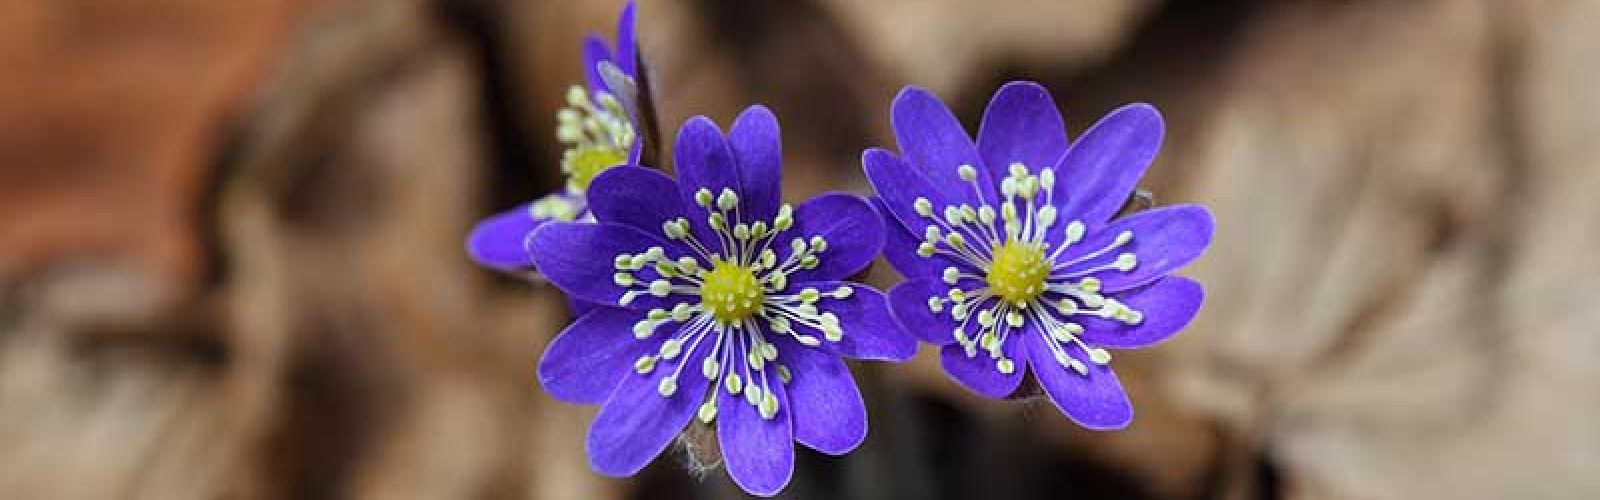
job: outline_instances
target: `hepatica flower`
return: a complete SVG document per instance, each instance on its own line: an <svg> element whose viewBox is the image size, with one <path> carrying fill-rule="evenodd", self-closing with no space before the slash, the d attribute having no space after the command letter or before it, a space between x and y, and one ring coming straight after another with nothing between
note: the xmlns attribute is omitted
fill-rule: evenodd
<svg viewBox="0 0 1600 500"><path fill-rule="evenodd" d="M589 202L596 224L550 223L533 232L529 245L536 264L553 284L578 299L606 305L581 316L551 343L539 365L539 378L549 393L569 402L603 405L588 433L587 450L593 469L616 477L634 474L656 457L688 425L714 427L729 474L746 492L773 495L787 484L792 472L794 440L823 453L844 454L865 438L865 412L859 393L841 357L902 361L914 355L916 341L901 331L888 313L886 297L872 288L842 280L867 266L885 240L882 219L867 201L849 194L824 194L795 207L780 203L780 145L777 119L766 109L756 105L738 116L726 138L710 119L694 117L681 128L675 146L678 181L649 169L627 166L610 169L594 178Z"/></svg>
<svg viewBox="0 0 1600 500"><path fill-rule="evenodd" d="M602 38L592 35L586 38L583 59L587 80L586 86L571 86L566 95L567 106L558 112L557 138L565 146L561 166L566 179L564 189L481 221L469 236L467 244L469 255L481 265L509 272L531 271L532 262L525 244L532 229L550 221L590 220L586 193L592 181L601 172L613 166L637 162L642 144L639 137L636 39L634 33L635 4L629 1L618 19L615 54Z"/></svg>
<svg viewBox="0 0 1600 500"><path fill-rule="evenodd" d="M1076 423L1091 429L1122 429L1132 420L1132 407L1112 369L1109 349L1138 348L1166 339L1187 324L1199 310L1203 293L1197 282L1168 274L1200 255L1212 239L1213 223L1210 213L1199 205L1169 205L1113 220L1155 155L1163 137L1163 121L1154 108L1139 103L1115 110L1070 144L1057 108L1046 90L1035 84L1017 81L1001 88L987 107L975 146L949 110L928 91L907 87L892 106L892 122L903 158L878 148L864 153L865 172L898 227L892 227L885 253L892 264L910 279L889 292L893 313L910 332L941 347L941 363L949 375L967 388L994 399L1015 393L1028 370L1058 408Z"/></svg>

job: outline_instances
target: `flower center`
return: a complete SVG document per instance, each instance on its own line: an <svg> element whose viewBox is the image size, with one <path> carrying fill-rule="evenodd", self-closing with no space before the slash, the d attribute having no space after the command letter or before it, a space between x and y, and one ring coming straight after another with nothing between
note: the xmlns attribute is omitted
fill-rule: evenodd
<svg viewBox="0 0 1600 500"><path fill-rule="evenodd" d="M1087 229L1081 220L1066 221L1058 241L1046 241L1049 230L1057 224L1058 211L1053 202L1055 172L1047 168L1034 174L1023 164L1013 163L999 185L1000 199L992 203L988 188L978 183L978 170L970 165L957 165L956 174L971 187L977 205L962 203L937 207L928 197L915 198L912 208L923 221L923 237L916 253L925 258L941 258L962 265L945 267L942 279L949 287L944 293L927 297L927 308L934 314L946 314L959 325L950 333L970 359L985 350L999 373L1015 374L1016 362L1004 355L1003 345L1031 321L1046 335L1047 344L1057 363L1082 375L1087 373L1088 365L1069 354L1065 346L1074 344L1087 354L1089 363L1102 366L1110 361L1108 350L1084 342L1078 317L1093 317L1135 326L1143 321L1143 313L1102 292L1099 274L1113 272L1129 273L1139 265L1136 254L1121 250L1135 238L1131 231L1122 231L1108 242L1099 239L1100 248L1088 249L1069 258L1061 257L1069 247L1084 244ZM982 277L986 282L984 287L975 287L971 280Z"/></svg>
<svg viewBox="0 0 1600 500"><path fill-rule="evenodd" d="M751 268L730 262L717 260L710 271L704 275L700 290L704 308L708 309L717 320L724 324L738 324L760 310L763 302L763 288Z"/></svg>
<svg viewBox="0 0 1600 500"><path fill-rule="evenodd" d="M591 93L580 85L569 88L567 97L568 105L557 113L557 137L566 147L561 163L563 171L568 177L567 190L573 194L583 194L590 182L601 172L613 166L627 163L629 154L637 138L631 119L617 98L606 92Z"/></svg>
<svg viewBox="0 0 1600 500"><path fill-rule="evenodd" d="M569 154L566 160L570 185L581 191L585 191L592 180L600 173L606 169L627 162L627 152L616 148L600 145L602 146L584 146L574 150Z"/></svg>
<svg viewBox="0 0 1600 500"><path fill-rule="evenodd" d="M698 375L713 383L697 413L698 420L709 425L719 412L716 397L719 387L730 395L740 395L767 420L777 417L780 403L772 387L774 383L789 384L794 376L778 357L778 347L769 336L787 337L807 348L816 348L824 342L840 343L846 333L828 301L848 300L855 289L845 284L827 290L810 286L790 287L790 274L818 267L829 243L823 236L787 233L794 227L794 207L783 203L772 220L744 220L738 194L728 187L716 193L705 187L694 194L694 203L707 210L706 226L716 237L716 241L701 241L685 216L661 222L661 235L680 244L690 254L670 258L665 248L655 245L638 254L621 253L614 257L612 282L626 290L615 304L624 307L644 297L692 296L691 300L678 301L670 308L654 308L632 326L636 339L651 339L666 323L679 323L655 354L645 354L635 359L634 370L642 376L655 372L658 363L671 363L671 373L659 380L658 393L663 397L674 397L686 364L681 360L698 351L704 352ZM774 248L782 237L788 237L789 255L781 260ZM775 369L776 383L768 376Z"/></svg>
<svg viewBox="0 0 1600 500"><path fill-rule="evenodd" d="M1013 239L995 249L993 264L985 276L988 284L1000 298L1018 305L1024 305L1044 291L1045 280L1050 271L1050 265L1045 256L1042 244L1022 242Z"/></svg>

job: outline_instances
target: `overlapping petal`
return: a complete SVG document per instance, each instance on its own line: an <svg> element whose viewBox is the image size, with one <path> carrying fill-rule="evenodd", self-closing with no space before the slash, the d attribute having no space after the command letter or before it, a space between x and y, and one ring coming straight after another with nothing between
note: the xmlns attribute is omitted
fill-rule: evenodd
<svg viewBox="0 0 1600 500"><path fill-rule="evenodd" d="M1102 281L1102 289L1113 292L1139 286L1171 273L1199 257L1209 245L1215 227L1211 213L1203 205L1181 204L1160 207L1140 212L1118 220L1089 236L1063 253L1061 262L1077 262L1062 269L1060 274L1075 274L1111 262L1121 253L1133 253L1137 258L1137 265L1127 272L1109 271L1090 273ZM1124 230L1132 235L1126 244L1094 258L1086 259L1081 256L1109 246Z"/></svg>
<svg viewBox="0 0 1600 500"><path fill-rule="evenodd" d="M940 312L934 312L929 305L929 298L942 296L950 288L934 279L908 279L888 291L888 298L893 315L907 333L921 341L943 346L956 343L953 333L958 324L942 306Z"/></svg>
<svg viewBox="0 0 1600 500"><path fill-rule="evenodd" d="M856 448L864 440L867 429L867 417L864 403L852 375L843 360L824 351L806 348L788 338L779 338L773 341L779 346L779 361L787 365L794 376L786 388L792 414L794 440L828 455L842 455Z"/></svg>
<svg viewBox="0 0 1600 500"><path fill-rule="evenodd" d="M980 203L979 194L968 184L942 184L934 182L923 171L912 166L886 150L874 148L863 153L864 171L886 213L886 220L891 218L898 222L904 232L887 236L901 243L886 250L886 257L897 270L908 276L936 276L946 267L957 264L942 257L924 258L914 255L916 247L930 223L916 213L915 205L918 198L927 198L934 207Z"/></svg>
<svg viewBox="0 0 1600 500"><path fill-rule="evenodd" d="M680 195L684 210L688 215L693 232L700 241L709 243L719 241L706 221L710 211L696 203L696 193L702 189L708 190L715 199L726 188L738 193L742 191L739 171L733 155L716 123L704 116L695 116L684 123L680 129L674 147L674 155Z"/></svg>
<svg viewBox="0 0 1600 500"><path fill-rule="evenodd" d="M1134 409L1111 367L1093 364L1080 347L1074 344L1064 346L1068 354L1086 366L1088 374L1082 375L1058 363L1048 345L1048 337L1036 334L1025 337L1030 368L1051 401L1067 416L1082 427L1093 430L1113 430L1125 428L1132 420Z"/></svg>
<svg viewBox="0 0 1600 500"><path fill-rule="evenodd" d="M585 301L568 295L567 299L569 312L573 318L578 318L600 307L608 307L594 302Z"/></svg>
<svg viewBox="0 0 1600 500"><path fill-rule="evenodd" d="M958 204L963 200L972 198L962 196L964 192L954 187L934 183L922 172L914 168L892 152L879 148L872 148L865 151L862 158L864 174L872 185L877 197L901 225L913 233L919 234L928 223L917 216L913 203L919 198L927 198L936 205Z"/></svg>
<svg viewBox="0 0 1600 500"><path fill-rule="evenodd" d="M1118 294L1116 298L1132 308L1141 312L1144 320L1135 326L1090 316L1079 318L1078 322L1085 328L1082 338L1093 345L1110 348L1127 349L1144 347L1166 340L1183 328L1197 315L1203 302L1204 292L1200 284L1188 278L1169 276L1157 280L1147 285Z"/></svg>
<svg viewBox="0 0 1600 500"><path fill-rule="evenodd" d="M727 139L737 167L740 187L742 217L748 221L760 220L769 222L777 212L781 201L781 133L777 119L769 109L759 104L748 108L737 117L730 128Z"/></svg>
<svg viewBox="0 0 1600 500"><path fill-rule="evenodd" d="M855 195L842 193L825 193L802 203L794 212L794 226L786 233L779 235L773 244L781 262L792 253L788 243L794 238L822 237L827 245L815 269L803 269L792 273L790 279L796 281L815 281L844 279L865 269L883 248L884 228L880 217L865 199Z"/></svg>
<svg viewBox="0 0 1600 500"><path fill-rule="evenodd" d="M960 264L941 255L924 257L917 254L916 250L921 241L921 235L913 234L894 217L892 212L880 198L875 197L871 200L885 225L885 242L882 252L883 257L899 273L910 278L939 276L944 268Z"/></svg>
<svg viewBox="0 0 1600 500"><path fill-rule="evenodd" d="M745 398L722 390L717 390L717 433L726 467L734 482L751 495L772 496L786 486L792 476L794 459L791 403L784 387L773 369L764 373L764 391L769 389L778 400L778 409L771 419L763 419L757 407L748 403ZM755 384L755 379L746 383Z"/></svg>
<svg viewBox="0 0 1600 500"><path fill-rule="evenodd" d="M615 257L620 254L639 254L654 246L663 247L669 257L675 258L683 254L673 252L676 246L668 245L661 239L637 229L619 224L601 223L550 223L536 230L529 239L529 249L545 277L563 291L582 300L617 306L627 290L613 281ZM657 297L645 294L630 302L627 307L635 309L670 307L686 299L680 295ZM643 282L653 279L653 270L645 269L637 273Z"/></svg>
<svg viewBox="0 0 1600 500"><path fill-rule="evenodd" d="M1057 185L1056 195L1062 217L1069 219L1079 219L1092 228L1103 224L1119 211L1156 155L1162 143L1164 132L1163 118L1155 108L1147 104L1131 104L1117 109L1093 125L1070 146L1056 167Z"/></svg>
<svg viewBox="0 0 1600 500"><path fill-rule="evenodd" d="M665 449L668 444L684 429L703 401L709 382L697 372L709 349L697 349L686 353L675 360L662 362L647 374L641 375L628 371L617 385L590 426L586 444L591 467L599 473L614 476L629 476L638 472ZM676 390L669 398L660 393L661 379L674 373L679 362L687 366L676 379Z"/></svg>
<svg viewBox="0 0 1600 500"><path fill-rule="evenodd" d="M625 225L650 234L661 234L663 222L684 216L683 205L677 197L669 194L678 192L678 184L666 175L656 170L637 166L617 166L600 173L590 184L589 207L597 221Z"/></svg>
<svg viewBox="0 0 1600 500"><path fill-rule="evenodd" d="M531 213L529 204L524 204L512 209L492 216L481 221L473 228L466 241L467 252L472 260L481 265L503 271L514 272L533 268L533 260L526 247L527 236L535 229L547 221L534 218Z"/></svg>
<svg viewBox="0 0 1600 500"><path fill-rule="evenodd" d="M962 165L970 165L977 168L981 185L993 186L975 146L958 120L937 96L919 87L907 86L896 97L891 107L891 121L899 147L907 162L929 178L936 185L962 185L956 169Z"/></svg>
<svg viewBox="0 0 1600 500"><path fill-rule="evenodd" d="M616 40L615 61L619 68L628 75L633 76L638 74L637 67L636 10L637 11L636 1L630 0L624 6L617 20L616 33Z"/></svg>
<svg viewBox="0 0 1600 500"><path fill-rule="evenodd" d="M997 361L989 356L987 352L980 350L969 358L961 345L944 345L940 350L942 366L948 375L953 379L974 392L992 399L1004 398L1016 391L1022 381L1026 364L1025 355L1029 347L1022 338L1041 336L1036 326L1030 322L1017 331L1013 331L1008 339L1002 343L1001 350L1003 355L1014 363L1014 370L1010 373L1003 373L996 368Z"/></svg>
<svg viewBox="0 0 1600 500"><path fill-rule="evenodd" d="M1068 135L1058 108L1047 90L1034 82L1012 82L1004 85L996 92L985 111L978 135L978 149L992 179L1001 179L1007 176L1011 163L1022 163L1034 174L1045 168L1054 168L1068 147Z"/></svg>
<svg viewBox="0 0 1600 500"><path fill-rule="evenodd" d="M833 353L854 359L901 361L909 360L916 353L916 340L903 331L889 313L887 300L882 293L868 286L857 283L834 281L830 282L810 282L793 285L790 290L813 288L823 292L832 291L842 286L852 288L852 293L845 299L825 297L818 303L817 308L836 314L844 335L839 342L824 342ZM821 338L823 333L797 324L797 330Z"/></svg>
<svg viewBox="0 0 1600 500"><path fill-rule="evenodd" d="M631 326L645 315L642 311L600 307L585 314L555 337L547 347L538 365L538 378L545 391L560 400L580 404L598 404L605 401L625 373L629 371L635 359L649 350L646 343L635 341L631 332Z"/></svg>
<svg viewBox="0 0 1600 500"><path fill-rule="evenodd" d="M585 37L582 58L587 83L591 92L610 92L610 88L606 83L600 72L599 66L601 62L613 60L606 42L598 36L590 35Z"/></svg>

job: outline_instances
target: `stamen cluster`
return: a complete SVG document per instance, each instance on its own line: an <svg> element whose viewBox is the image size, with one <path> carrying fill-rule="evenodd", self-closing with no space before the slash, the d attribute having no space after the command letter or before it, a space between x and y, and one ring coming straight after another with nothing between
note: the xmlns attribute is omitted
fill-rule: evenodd
<svg viewBox="0 0 1600 500"><path fill-rule="evenodd" d="M928 224L916 253L923 258L943 257L961 265L944 268L942 279L949 287L943 297L929 297L928 309L936 314L948 313L959 325L950 333L972 358L982 349L995 363L995 369L1007 375L1016 371L1016 361L1005 356L1002 347L1010 335L1020 330L1028 320L1036 321L1053 341L1049 343L1057 362L1083 375L1088 367L1065 352L1063 344L1076 344L1088 353L1093 363L1103 365L1111 360L1108 351L1081 341L1083 326L1071 319L1084 314L1137 326L1144 314L1110 297L1100 294L1099 279L1092 274L1109 271L1130 272L1138 265L1135 253L1120 252L1112 262L1090 267L1079 265L1112 253L1132 241L1132 231L1121 232L1110 244L1063 262L1062 255L1084 238L1085 224L1079 220L1068 221L1057 242L1050 241L1051 230L1059 221L1053 198L1056 180L1053 169L1041 169L1036 175L1023 163L1012 163L999 186L1000 198L991 203L992 194L979 185L975 166L958 165L957 176L969 185L979 201L976 207L966 204L937 207L926 197L917 197L912 207Z"/></svg>
<svg viewBox="0 0 1600 500"><path fill-rule="evenodd" d="M695 236L688 219L681 217L663 222L660 231L667 239L684 243L695 254L670 258L662 247L654 246L639 254L620 254L615 257L613 282L626 290L618 304L625 307L644 295L663 298L673 295L686 295L699 299L676 303L675 307L651 309L633 328L637 339L648 339L664 323L682 323L675 336L661 343L658 353L639 357L634 365L639 374L648 374L659 360L670 361L709 342L710 354L704 359L701 374L734 395L742 392L747 402L759 409L763 418L772 419L780 404L766 384L765 370L773 363L781 380L790 381L789 367L775 361L779 348L766 337L765 332L787 336L807 347L818 347L822 340L796 330L796 324L821 332L828 342L840 342L844 334L837 314L819 309L818 302L825 298L848 299L855 291L846 285L825 291L809 287L789 293L789 278L795 271L815 268L828 245L823 236L796 236L789 239L787 256L781 260L771 245L794 226L793 207L783 203L772 221L744 221L738 195L732 188L723 188L714 197L710 189L702 188L695 193L694 202L709 211L705 222L717 239L715 249ZM714 390L697 412L701 422L710 423L717 415ZM668 398L676 392L678 371L660 380L659 393ZM657 277L647 282L636 278L636 272L649 267Z"/></svg>
<svg viewBox="0 0 1600 500"><path fill-rule="evenodd" d="M637 134L632 121L622 103L609 92L597 91L592 93L583 87L575 85L569 88L566 97L568 106L557 112L557 139L566 146L560 165L567 178L566 195L554 194L542 197L530 205L530 215L535 218L562 221L572 221L582 213L584 206L580 198L596 175L610 167L627 163L637 139Z"/></svg>

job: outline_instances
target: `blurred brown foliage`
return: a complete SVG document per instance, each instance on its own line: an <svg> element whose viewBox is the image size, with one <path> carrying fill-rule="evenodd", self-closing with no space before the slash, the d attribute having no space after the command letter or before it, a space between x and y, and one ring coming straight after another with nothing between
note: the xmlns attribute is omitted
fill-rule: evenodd
<svg viewBox="0 0 1600 500"><path fill-rule="evenodd" d="M974 127L989 93L1006 79L1035 79L1053 89L1075 131L1122 101L1151 101L1167 114L1169 140L1145 185L1162 201L1201 201L1216 210L1219 237L1207 257L1186 272L1208 285L1207 309L1179 339L1117 360L1140 415L1127 432L1081 431L1046 404L982 402L946 380L927 353L906 366L856 365L873 420L867 444L845 459L803 453L788 497L1437 498L1593 498L1600 495L1600 223L1600 25L1600 3L1550 0L910 1L795 0L791 1L642 0L640 33L667 131L693 113L726 121L747 103L767 102L783 120L788 197L835 189L864 191L857 158L862 148L890 144L887 103L903 83L932 87ZM690 478L670 455L633 480L611 480L588 472L581 438L593 409L556 403L539 391L532 372L542 346L568 319L557 292L473 268L460 245L473 220L558 185L552 121L564 87L579 81L580 36L609 30L618 3L493 0L16 0L0 5L0 216L0 475L5 498L467 498L738 497L722 472ZM880 265L871 280L892 284L893 272Z"/></svg>

